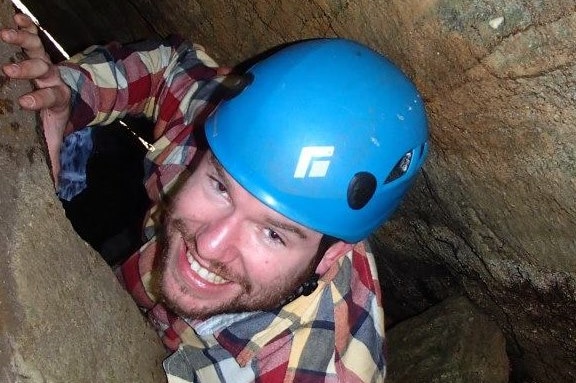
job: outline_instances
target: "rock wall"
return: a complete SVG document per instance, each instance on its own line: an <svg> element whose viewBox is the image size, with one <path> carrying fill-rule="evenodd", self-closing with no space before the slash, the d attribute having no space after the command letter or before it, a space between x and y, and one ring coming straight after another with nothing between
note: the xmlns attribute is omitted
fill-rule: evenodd
<svg viewBox="0 0 576 383"><path fill-rule="evenodd" d="M100 13L109 0L98 2L56 0L52 1L29 1L46 10L44 20L64 35L73 35L55 10L81 8L85 11L75 21L87 26L96 42L116 27L121 31L131 30L130 36L142 34L142 24L161 35L178 32L206 46L220 62L230 65L279 43L308 37L339 36L359 40L388 55L417 83L427 103L430 120L432 148L430 158L415 188L396 217L378 233L374 240L380 256L380 271L386 294L386 306L390 327L459 292L466 294L505 331L514 382L571 382L576 380L576 213L576 166L575 103L576 5L572 0L545 2L538 0L468 0L386 0L245 1L203 0L134 0L125 5L133 17L106 20L106 28L101 27Z"/></svg>
<svg viewBox="0 0 576 383"><path fill-rule="evenodd" d="M484 315L466 298L456 296L447 299L417 316L401 322L387 333L388 344L390 351L388 359L386 383L392 383L507 383L509 379L509 361L506 353L505 338L496 324Z"/></svg>
<svg viewBox="0 0 576 383"><path fill-rule="evenodd" d="M131 382L161 382L165 380L161 364L165 353L154 331L147 323L126 292L122 289L108 266L73 230L54 192L35 115L21 110L16 103L16 97L32 89L25 81L11 81L2 75L0 81L0 250L3 258L0 273L0 381L8 383ZM11 25L11 10L9 1L0 0L0 27ZM0 44L0 57L17 61L18 52L4 44Z"/></svg>

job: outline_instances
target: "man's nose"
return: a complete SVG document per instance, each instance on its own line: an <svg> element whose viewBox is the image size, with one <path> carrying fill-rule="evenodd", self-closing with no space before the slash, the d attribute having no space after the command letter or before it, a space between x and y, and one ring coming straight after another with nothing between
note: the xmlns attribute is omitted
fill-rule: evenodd
<svg viewBox="0 0 576 383"><path fill-rule="evenodd" d="M240 255L238 244L240 227L238 220L233 214L222 216L207 222L199 231L197 237L197 250L200 257L207 259L217 260L224 263L228 263L232 261Z"/></svg>

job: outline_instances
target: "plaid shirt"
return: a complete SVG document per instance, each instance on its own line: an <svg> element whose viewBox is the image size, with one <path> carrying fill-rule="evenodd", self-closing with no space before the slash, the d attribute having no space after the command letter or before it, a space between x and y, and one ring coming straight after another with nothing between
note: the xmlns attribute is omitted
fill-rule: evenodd
<svg viewBox="0 0 576 383"><path fill-rule="evenodd" d="M147 171L146 187L153 204L146 221L145 234L150 240L117 270L118 277L161 334L164 343L172 353L163 363L169 382L352 382L383 382L386 369L384 354L384 322L380 291L373 256L364 244L360 243L320 278L318 287L310 296L303 296L274 311L219 315L204 321L194 321L174 315L158 302L154 293L154 259L161 250L155 236L160 214L168 192L185 170L196 150L193 130L213 108L212 96L223 80L217 74L217 65L200 46L187 44L178 38L163 42L147 42L127 46L113 45L91 48L59 66L63 79L72 89L73 113L71 120L75 128L108 123L127 114L147 116L154 121L155 150L147 154Z"/></svg>

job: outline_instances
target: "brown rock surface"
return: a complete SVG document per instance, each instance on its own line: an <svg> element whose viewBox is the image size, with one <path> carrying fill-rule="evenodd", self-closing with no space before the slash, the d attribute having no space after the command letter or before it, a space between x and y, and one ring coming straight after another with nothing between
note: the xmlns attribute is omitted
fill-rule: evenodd
<svg viewBox="0 0 576 383"><path fill-rule="evenodd" d="M0 253L3 259L0 271L0 382L61 383L81 382L160 382L165 379L161 364L165 352L154 331L149 327L129 296L119 285L111 270L98 255L74 233L54 192L34 114L21 111L15 101L17 97L30 89L30 85L22 81L11 81L0 75L0 212ZM8 1L0 1L0 25L10 25L11 13ZM1 57L15 59L16 51L4 44L0 44Z"/></svg>
<svg viewBox="0 0 576 383"><path fill-rule="evenodd" d="M474 307L468 299L463 297L453 297L448 299L417 316L402 322L388 331L387 338L389 347L386 383L507 383L509 376L509 363L506 351L506 342L503 334L497 325Z"/></svg>
<svg viewBox="0 0 576 383"><path fill-rule="evenodd" d="M118 9L114 1L29 0L31 8L35 3L53 32L75 37L75 44L80 44L78 30L88 29L93 39L83 45L104 40L117 27L119 39L140 34L144 25L160 34L178 32L206 46L219 61L229 65L277 44L296 39L323 36L339 36L357 39L392 57L418 85L427 101L432 139L432 154L413 193L395 219L380 231L377 239L382 281L386 292L386 312L393 323L421 312L450 295L464 293L498 323L506 335L512 368L512 382L576 382L576 199L576 107L576 6L574 1L498 0L407 0L376 1L317 0L243 1L205 0L137 0L129 3L128 18L108 18L103 26L101 16L108 3L113 13ZM72 17L74 8L84 10Z"/></svg>

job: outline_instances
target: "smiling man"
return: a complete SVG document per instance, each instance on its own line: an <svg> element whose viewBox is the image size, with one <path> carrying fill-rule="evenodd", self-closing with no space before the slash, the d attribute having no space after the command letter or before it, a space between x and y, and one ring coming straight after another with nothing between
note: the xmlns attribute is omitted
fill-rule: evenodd
<svg viewBox="0 0 576 383"><path fill-rule="evenodd" d="M324 274L326 267L315 262L318 257L310 257L317 251L321 238L320 234L287 219L262 203L240 186L223 168L210 152L203 156L198 167L179 192L169 213L166 228L166 241L162 269L162 284L164 297L174 311L186 317L204 318L223 313L274 309L314 272ZM330 255L326 254L322 259L326 262Z"/></svg>
<svg viewBox="0 0 576 383"><path fill-rule="evenodd" d="M154 121L155 150L147 154L145 184L152 203L144 231L147 243L117 270L117 276L158 330L171 353L163 364L170 382L383 382L385 373L383 310L374 259L363 240L389 218L416 177L427 153L427 130L424 106L416 89L403 73L383 56L356 42L337 38L300 41L277 50L238 74L218 67L201 48L178 39L129 45L95 46L57 66L48 60L32 22L20 14L15 19L18 29L1 31L3 41L21 46L31 59L2 68L10 78L32 78L40 89L19 99L24 108L40 111L56 180L62 136L83 127L108 123L127 114L145 116Z"/></svg>

